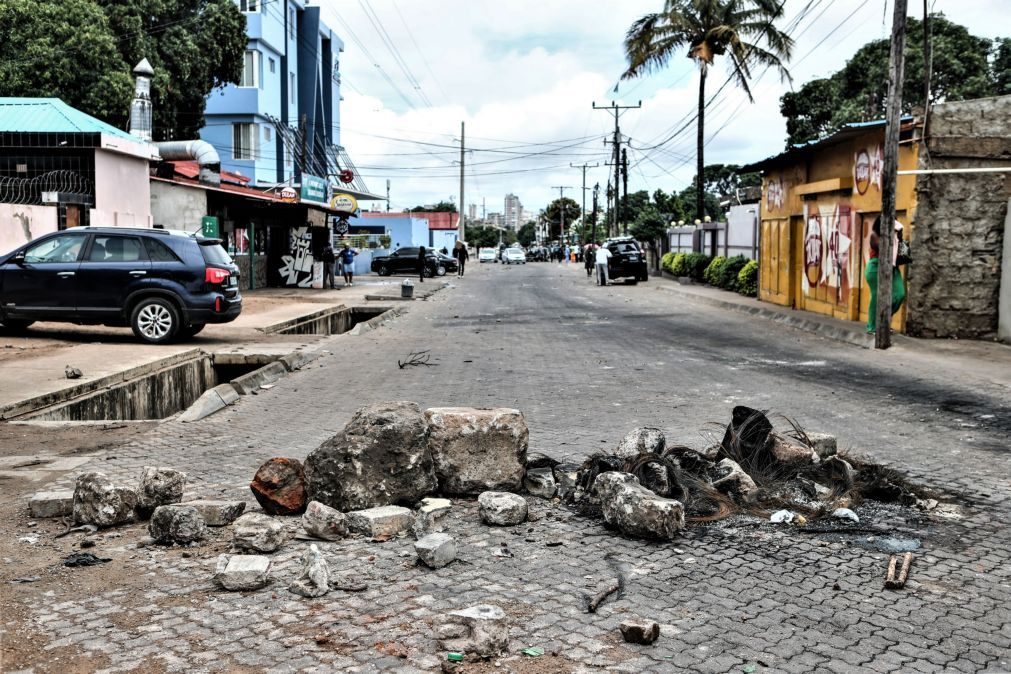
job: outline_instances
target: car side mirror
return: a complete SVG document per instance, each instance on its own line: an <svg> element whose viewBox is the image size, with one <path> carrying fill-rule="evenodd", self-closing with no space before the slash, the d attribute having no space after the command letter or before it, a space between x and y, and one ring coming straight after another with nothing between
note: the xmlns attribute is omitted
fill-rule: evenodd
<svg viewBox="0 0 1011 674"><path fill-rule="evenodd" d="M26 258L25 251L22 250L17 252L11 260L16 264L21 265L25 265Z"/></svg>

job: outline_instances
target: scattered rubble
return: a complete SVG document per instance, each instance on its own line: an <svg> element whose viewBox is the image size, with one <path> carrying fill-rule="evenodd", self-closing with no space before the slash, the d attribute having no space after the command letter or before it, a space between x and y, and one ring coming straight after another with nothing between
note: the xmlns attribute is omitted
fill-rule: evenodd
<svg viewBox="0 0 1011 674"><path fill-rule="evenodd" d="M541 467L539 468L528 468L524 480L524 487L529 494L547 499L554 498L557 488L552 468L548 467Z"/></svg>
<svg viewBox="0 0 1011 674"><path fill-rule="evenodd" d="M605 521L629 535L666 540L672 539L685 527L684 506L678 501L662 497L643 487L635 476L627 473L607 472L598 476L594 484L597 495L600 500Z"/></svg>
<svg viewBox="0 0 1011 674"><path fill-rule="evenodd" d="M888 570L885 582L885 589L900 589L904 587L908 577L908 574L912 559L912 552L906 552L903 556L902 564L898 576L896 576L897 556L891 555Z"/></svg>
<svg viewBox="0 0 1011 674"><path fill-rule="evenodd" d="M745 498L757 491L758 487L752 478L732 459L726 458L718 462L715 470L711 474L713 475L712 486L722 493Z"/></svg>
<svg viewBox="0 0 1011 674"><path fill-rule="evenodd" d="M271 560L265 556L255 555L219 555L213 580L224 589L231 591L249 591L259 589L266 586L270 581Z"/></svg>
<svg viewBox="0 0 1011 674"><path fill-rule="evenodd" d="M499 526L514 526L522 523L527 519L528 509L526 500L519 495L506 492L487 491L479 495L478 499L480 518L487 524Z"/></svg>
<svg viewBox="0 0 1011 674"><path fill-rule="evenodd" d="M623 638L626 642L644 645L649 645L655 642L660 633L660 627L658 623L653 621L629 620L621 622L619 628Z"/></svg>
<svg viewBox="0 0 1011 674"><path fill-rule="evenodd" d="M831 513L833 518L849 520L855 523L859 523L859 517L855 512L847 508L838 508Z"/></svg>
<svg viewBox="0 0 1011 674"><path fill-rule="evenodd" d="M823 460L836 455L838 450L836 437L830 434L815 432L806 432L806 437L810 445Z"/></svg>
<svg viewBox="0 0 1011 674"><path fill-rule="evenodd" d="M560 463L553 467L553 475L557 489L557 496L563 500L579 500L579 495L577 492L580 465L573 463Z"/></svg>
<svg viewBox="0 0 1011 674"><path fill-rule="evenodd" d="M187 501L183 505L194 507L204 520L205 524L210 527L220 527L229 525L242 515L246 506L246 501L201 500Z"/></svg>
<svg viewBox="0 0 1011 674"><path fill-rule="evenodd" d="M316 501L310 501L302 518L302 524L305 531L310 535L325 540L332 541L342 539L348 535L348 526L346 516L339 511Z"/></svg>
<svg viewBox="0 0 1011 674"><path fill-rule="evenodd" d="M148 519L157 507L182 502L186 477L185 473L170 468L160 467L145 467L140 480L137 496L137 514L142 519Z"/></svg>
<svg viewBox="0 0 1011 674"><path fill-rule="evenodd" d="M201 541L206 537L207 529L204 521L198 510L192 506L182 505L163 505L155 508L149 523L149 533L156 543L163 544L187 544Z"/></svg>
<svg viewBox="0 0 1011 674"><path fill-rule="evenodd" d="M659 428L641 427L630 431L619 443L613 454L620 458L633 458L645 453L661 455L665 451L666 439L664 433Z"/></svg>
<svg viewBox="0 0 1011 674"><path fill-rule="evenodd" d="M276 515L295 515L304 512L307 503L306 492L306 479L302 463L295 459L283 457L275 457L261 465L250 484L250 488L257 501L267 514Z"/></svg>
<svg viewBox="0 0 1011 674"><path fill-rule="evenodd" d="M100 558L91 553L85 553L75 552L64 558L63 565L67 567L79 567L92 566L112 561L112 558Z"/></svg>
<svg viewBox="0 0 1011 674"><path fill-rule="evenodd" d="M349 530L355 533L378 539L388 539L410 530L414 521L413 513L410 509L399 506L382 506L364 510L354 511L346 513L347 523Z"/></svg>
<svg viewBox="0 0 1011 674"><path fill-rule="evenodd" d="M478 605L465 609L451 612L445 616L446 622L437 626L436 635L441 649L453 652L472 654L482 658L488 658L500 655L508 649L509 635L508 620L505 613L500 607L492 605Z"/></svg>
<svg viewBox="0 0 1011 674"><path fill-rule="evenodd" d="M302 596L310 598L320 597L328 593L330 588L329 584L330 572L328 564L316 545L312 544L301 556L302 570L300 577L289 586L289 591Z"/></svg>
<svg viewBox="0 0 1011 674"><path fill-rule="evenodd" d="M39 492L33 495L29 502L29 511L31 516L35 518L56 518L69 516L73 514L74 491L69 490Z"/></svg>
<svg viewBox="0 0 1011 674"><path fill-rule="evenodd" d="M233 527L233 547L238 550L259 553L268 553L276 551L284 544L286 537L284 526L278 521L267 515L259 513L247 513L235 520Z"/></svg>
<svg viewBox="0 0 1011 674"><path fill-rule="evenodd" d="M412 526L412 532L415 538L419 539L429 534L443 531L443 521L453 505L449 499L430 497L422 499L415 514L414 524Z"/></svg>
<svg viewBox="0 0 1011 674"><path fill-rule="evenodd" d="M420 560L427 566L434 569L442 568L456 559L457 549L455 539L450 535L443 533L431 533L416 541L414 546Z"/></svg>
<svg viewBox="0 0 1011 674"><path fill-rule="evenodd" d="M105 474L98 472L88 472L77 477L73 500L73 519L76 524L93 524L103 528L134 521L138 495L134 489L116 485Z"/></svg>
<svg viewBox="0 0 1011 674"><path fill-rule="evenodd" d="M454 407L426 409L425 416L430 432L428 445L434 462L440 491L447 495L463 495L491 491L518 491L522 486L526 466L529 432L522 413L517 410L507 408L485 409Z"/></svg>

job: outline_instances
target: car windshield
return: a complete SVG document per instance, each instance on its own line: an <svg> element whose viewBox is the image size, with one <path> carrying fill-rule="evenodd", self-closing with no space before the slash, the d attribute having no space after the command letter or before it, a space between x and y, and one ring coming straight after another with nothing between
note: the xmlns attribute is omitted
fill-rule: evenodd
<svg viewBox="0 0 1011 674"><path fill-rule="evenodd" d="M637 246L632 242L618 242L610 244L609 248L614 252L625 253L639 253Z"/></svg>
<svg viewBox="0 0 1011 674"><path fill-rule="evenodd" d="M78 258L85 237L81 235L66 235L52 238L28 248L25 253L25 263L73 262Z"/></svg>
<svg viewBox="0 0 1011 674"><path fill-rule="evenodd" d="M228 265L232 264L232 260L222 246L215 241L200 241L200 249L204 259L207 264L220 265Z"/></svg>

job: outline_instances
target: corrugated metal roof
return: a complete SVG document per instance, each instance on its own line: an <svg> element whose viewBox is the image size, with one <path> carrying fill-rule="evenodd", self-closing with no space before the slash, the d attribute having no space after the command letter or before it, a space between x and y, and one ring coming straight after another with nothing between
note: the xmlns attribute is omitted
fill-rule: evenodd
<svg viewBox="0 0 1011 674"><path fill-rule="evenodd" d="M68 105L58 98L24 98L0 97L0 132L47 133L101 133L136 142L143 142L126 132L93 117Z"/></svg>

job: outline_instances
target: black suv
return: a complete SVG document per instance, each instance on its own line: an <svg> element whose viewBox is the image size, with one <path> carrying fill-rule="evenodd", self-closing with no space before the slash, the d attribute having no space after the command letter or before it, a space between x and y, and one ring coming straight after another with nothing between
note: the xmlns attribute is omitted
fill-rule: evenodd
<svg viewBox="0 0 1011 674"><path fill-rule="evenodd" d="M608 266L608 277L613 280L623 278L628 279L635 283L648 281L648 270L645 257L638 244L633 238L621 238L609 239L603 244L611 253Z"/></svg>
<svg viewBox="0 0 1011 674"><path fill-rule="evenodd" d="M163 343L197 334L208 323L228 323L240 315L242 302L238 287L238 269L221 246L220 241L168 230L97 227L80 227L44 235L0 257L0 328L9 333L23 330L37 320L130 327L138 338L148 343Z"/></svg>
<svg viewBox="0 0 1011 674"><path fill-rule="evenodd" d="M419 275L419 266L418 262L420 247L402 247L387 255L377 256L372 259L371 266L372 271L382 276L387 276L393 274L406 274ZM458 262L453 258L431 249L427 249L425 275L429 277L443 276L448 272L455 273L458 268Z"/></svg>

